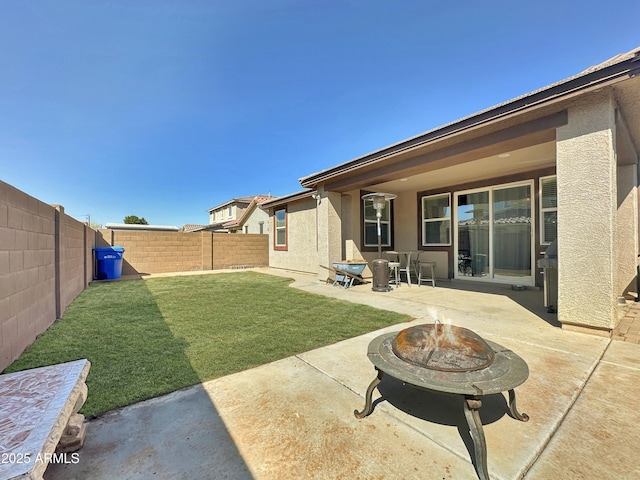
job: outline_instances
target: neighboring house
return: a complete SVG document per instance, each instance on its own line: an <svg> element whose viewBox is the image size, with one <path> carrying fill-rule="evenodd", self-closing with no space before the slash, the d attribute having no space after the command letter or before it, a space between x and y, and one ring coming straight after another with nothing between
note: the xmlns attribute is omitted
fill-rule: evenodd
<svg viewBox="0 0 640 480"><path fill-rule="evenodd" d="M213 229L216 231L229 231L223 225L228 222L239 219L255 197L256 196L248 196L235 198L216 206L208 210L209 216L209 225L207 229Z"/></svg>
<svg viewBox="0 0 640 480"><path fill-rule="evenodd" d="M258 207L257 212L255 207L268 200L275 197L268 195L258 195L234 198L226 202L216 206L208 210L209 216L209 224L205 225L185 225L183 230L188 232L205 231L243 233L268 233L268 214L261 211Z"/></svg>
<svg viewBox="0 0 640 480"><path fill-rule="evenodd" d="M249 204L238 218L227 222L221 225L231 233L236 233L269 234L269 217L268 213L260 208L260 205L276 197L260 195L253 198Z"/></svg>
<svg viewBox="0 0 640 480"><path fill-rule="evenodd" d="M639 251L638 190L638 168L640 140L640 47L562 81L359 158L302 178L300 182L306 190L263 203L272 218L270 266L317 273L319 278L327 278L326 267L336 260L363 258L370 261L378 257L375 210L360 198L369 192L386 192L398 196L387 203L382 220L383 250L418 250L437 262L436 276L470 282L483 282L542 286L543 280L536 263L550 243L557 238L558 260L558 318L564 328L609 334L617 323L617 300L635 289L636 262Z"/></svg>

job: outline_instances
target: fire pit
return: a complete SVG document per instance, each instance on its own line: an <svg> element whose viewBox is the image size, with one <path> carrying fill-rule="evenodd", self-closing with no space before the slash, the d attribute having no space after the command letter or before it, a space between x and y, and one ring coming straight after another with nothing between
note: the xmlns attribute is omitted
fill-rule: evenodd
<svg viewBox="0 0 640 480"><path fill-rule="evenodd" d="M514 389L528 379L528 366L523 359L510 350L496 343L483 339L473 331L460 327L442 324L436 320L434 324L417 325L398 332L385 333L371 341L368 348L368 355L378 374L367 389L363 411L354 410L356 418L364 418L373 411L372 394L386 373L416 388L447 394L464 396L464 413L474 445L477 472L481 480L488 480L487 451L483 428L479 413L482 396L508 391L509 399L508 403L511 416L520 421L528 421L530 417L517 411Z"/></svg>

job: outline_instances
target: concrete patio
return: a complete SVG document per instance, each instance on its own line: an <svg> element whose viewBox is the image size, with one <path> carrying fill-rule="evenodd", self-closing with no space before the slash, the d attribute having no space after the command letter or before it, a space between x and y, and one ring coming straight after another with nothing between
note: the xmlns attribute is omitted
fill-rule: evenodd
<svg viewBox="0 0 640 480"><path fill-rule="evenodd" d="M388 293L372 292L369 284L345 289L318 282L317 277L269 269L256 270L295 278L294 288L408 314L415 320L192 387L115 411L88 423L85 443L77 463L51 464L44 475L45 480L98 479L306 479L478 479L472 458L473 444L469 435L460 397L434 394L412 388L386 376L374 394L375 408L371 416L356 420L352 411L363 408L365 391L376 373L366 354L369 342L384 331L398 331L412 324L431 323L435 317L469 329L514 351L529 364L529 379L516 390L519 410L532 418L527 424L511 418L503 394L485 396L480 411L487 443L489 476L493 479L617 479L640 478L640 432L633 418L640 392L640 345L558 329L553 315L546 313L540 291L513 291L507 286L488 286L483 293L471 290L462 282L442 282L438 287L405 285Z"/></svg>

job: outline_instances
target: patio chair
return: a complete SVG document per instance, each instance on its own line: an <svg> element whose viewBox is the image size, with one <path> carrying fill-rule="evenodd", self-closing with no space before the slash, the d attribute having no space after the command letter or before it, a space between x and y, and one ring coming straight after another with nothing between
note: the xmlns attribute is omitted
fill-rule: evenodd
<svg viewBox="0 0 640 480"><path fill-rule="evenodd" d="M416 273L417 277L417 283L419 287L424 280L430 282L435 289L435 273L436 262L432 261L429 261L424 258L426 252L419 252L416 259L414 261L414 269Z"/></svg>
<svg viewBox="0 0 640 480"><path fill-rule="evenodd" d="M412 263L411 258L414 252L407 251L403 252L399 252L399 257L400 265L398 271L401 280L402 274L406 276L407 283L410 288L411 284L411 267Z"/></svg>
<svg viewBox="0 0 640 480"><path fill-rule="evenodd" d="M400 280L399 269L401 264L400 261L400 256L399 252L395 251L386 251L385 254L387 258L390 272L394 275L390 275L390 284L393 283L398 287L400 286Z"/></svg>

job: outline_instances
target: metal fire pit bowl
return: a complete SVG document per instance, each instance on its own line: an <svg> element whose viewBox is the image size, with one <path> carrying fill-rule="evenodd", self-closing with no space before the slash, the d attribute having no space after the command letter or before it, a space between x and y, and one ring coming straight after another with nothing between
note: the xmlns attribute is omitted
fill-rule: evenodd
<svg viewBox="0 0 640 480"><path fill-rule="evenodd" d="M412 364L430 369L452 372L465 372L483 369L492 364L495 358L494 352L484 340L474 332L465 328L449 325L444 325L438 322L433 324L419 325L402 330L397 334L392 343L392 351L400 359Z"/></svg>
<svg viewBox="0 0 640 480"><path fill-rule="evenodd" d="M419 389L440 393L464 396L464 413L474 445L477 472L480 480L489 480L487 464L487 447L479 412L482 396L508 391L509 399L508 403L510 415L516 419L525 422L529 420L528 415L519 413L516 406L515 388L525 382L528 377L529 371L526 362L512 351L496 343L481 338L471 331L463 329L474 334L472 345L486 345L490 350L486 356L493 359L477 369L461 371L456 365L453 370L434 369L416 364L399 357L394 351L394 343L397 350L412 351L421 349L417 344L407 345L405 340L415 334L415 328L403 339L402 332L392 332L381 335L371 341L368 348L368 357L374 365L377 375L366 390L365 405L362 411L354 410L356 418L364 418L373 412L372 393L382 380L385 373ZM426 331L438 325L418 325ZM476 344L478 338L481 342Z"/></svg>

